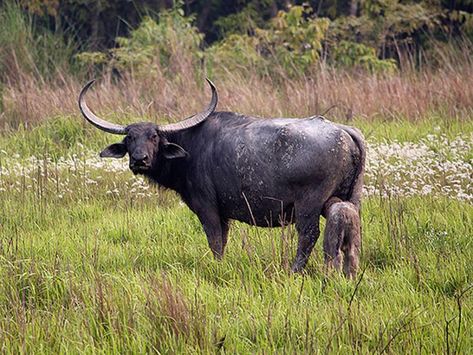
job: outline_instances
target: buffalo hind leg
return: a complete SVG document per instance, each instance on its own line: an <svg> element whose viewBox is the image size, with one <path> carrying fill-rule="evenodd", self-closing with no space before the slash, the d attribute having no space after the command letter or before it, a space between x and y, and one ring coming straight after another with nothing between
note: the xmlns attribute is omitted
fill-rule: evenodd
<svg viewBox="0 0 473 355"><path fill-rule="evenodd" d="M316 208L312 209L310 212L306 211L298 211L298 207L296 204L296 227L298 234L298 246L295 259L291 268L293 272L301 272L306 265L312 250L320 234L319 223L320 213L320 209Z"/></svg>
<svg viewBox="0 0 473 355"><path fill-rule="evenodd" d="M359 262L359 255L361 238L360 219L358 211L355 205L350 202L342 201L337 198L332 198L324 205L324 214L326 218L326 225L324 233L324 258L327 269L334 269L338 271L341 269L341 252L343 252L343 270L347 278L355 278Z"/></svg>

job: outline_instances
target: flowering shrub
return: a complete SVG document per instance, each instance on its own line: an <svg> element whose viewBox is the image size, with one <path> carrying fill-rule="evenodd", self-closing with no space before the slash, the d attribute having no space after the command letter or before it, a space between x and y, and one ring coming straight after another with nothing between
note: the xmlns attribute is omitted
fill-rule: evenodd
<svg viewBox="0 0 473 355"><path fill-rule="evenodd" d="M473 158L471 154L473 147L473 136L462 136L450 141L443 135L429 135L417 143L407 142L387 142L369 145L368 158L367 162L365 191L366 195L380 195L384 196L393 195L411 196L416 195L443 195L460 200L473 201Z"/></svg>

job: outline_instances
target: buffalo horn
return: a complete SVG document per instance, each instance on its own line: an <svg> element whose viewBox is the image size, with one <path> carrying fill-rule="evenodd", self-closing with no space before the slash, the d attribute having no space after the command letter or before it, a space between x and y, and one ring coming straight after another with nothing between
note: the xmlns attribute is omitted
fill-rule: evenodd
<svg viewBox="0 0 473 355"><path fill-rule="evenodd" d="M126 127L108 122L96 116L88 107L85 101L84 102L84 97L90 86L92 86L95 81L96 80L92 80L86 84L81 91L79 97L79 107L82 113L86 120L88 120L91 124L100 129L106 132L114 134L125 135L127 134Z"/></svg>
<svg viewBox="0 0 473 355"><path fill-rule="evenodd" d="M167 132L177 131L195 126L204 121L209 115L213 113L217 105L218 99L217 91L213 83L207 78L206 79L211 88L212 92L212 96L211 101L207 109L184 120L179 122L162 126L159 127L160 131Z"/></svg>

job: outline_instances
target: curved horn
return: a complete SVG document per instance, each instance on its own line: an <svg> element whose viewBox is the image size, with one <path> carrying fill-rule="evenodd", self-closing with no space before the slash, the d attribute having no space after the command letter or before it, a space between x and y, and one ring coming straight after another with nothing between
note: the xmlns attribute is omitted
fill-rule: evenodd
<svg viewBox="0 0 473 355"><path fill-rule="evenodd" d="M95 80L92 80L86 84L81 91L79 97L79 102L78 100L80 110L83 115L91 124L100 129L106 132L114 134L127 135L126 128L127 127L116 124L110 123L96 116L88 107L85 101L84 102L84 97L89 88L94 84Z"/></svg>
<svg viewBox="0 0 473 355"><path fill-rule="evenodd" d="M212 96L211 101L207 109L200 113L194 115L180 122L174 123L159 127L159 131L168 132L176 131L192 127L204 121L209 115L213 113L217 105L218 97L216 88L212 82L207 77L206 79L211 88L212 92Z"/></svg>

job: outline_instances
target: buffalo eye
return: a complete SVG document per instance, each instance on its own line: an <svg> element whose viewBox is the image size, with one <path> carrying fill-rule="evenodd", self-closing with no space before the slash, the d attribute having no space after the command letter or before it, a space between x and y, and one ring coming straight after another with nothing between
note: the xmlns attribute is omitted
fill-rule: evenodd
<svg viewBox="0 0 473 355"><path fill-rule="evenodd" d="M157 133L153 133L150 138L153 140L156 140L158 136L158 134Z"/></svg>

